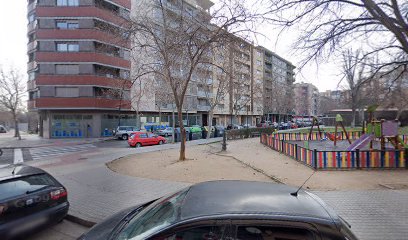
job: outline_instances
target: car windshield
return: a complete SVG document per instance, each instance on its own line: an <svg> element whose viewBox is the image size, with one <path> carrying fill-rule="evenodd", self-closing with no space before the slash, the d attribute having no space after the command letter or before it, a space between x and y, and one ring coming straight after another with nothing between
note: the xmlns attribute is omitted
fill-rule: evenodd
<svg viewBox="0 0 408 240"><path fill-rule="evenodd" d="M36 190L42 188L49 186L56 186L57 183L50 177L46 174L37 174L39 175L23 176L25 177L16 178L0 182L0 201L10 198L22 195Z"/></svg>
<svg viewBox="0 0 408 240"><path fill-rule="evenodd" d="M188 189L169 196L161 198L142 211L133 218L120 234L118 238L120 240L124 240L131 239L133 240L144 239L153 233L162 229L172 224L177 221L177 216L179 215L180 205L188 191Z"/></svg>

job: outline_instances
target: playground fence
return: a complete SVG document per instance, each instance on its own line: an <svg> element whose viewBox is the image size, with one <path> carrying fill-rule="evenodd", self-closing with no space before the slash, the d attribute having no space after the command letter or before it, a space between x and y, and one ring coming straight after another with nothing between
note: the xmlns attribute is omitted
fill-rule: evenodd
<svg viewBox="0 0 408 240"><path fill-rule="evenodd" d="M402 150L365 150L345 151L320 151L315 149L311 150L286 141L301 141L306 140L302 134L294 134L290 136L282 136L282 134L271 134L273 135L262 134L260 139L261 143L292 158L301 163L314 169L319 170L346 169L400 169L404 168L408 169L408 149ZM401 136L405 143L408 139L408 136ZM358 135L353 133L353 136L357 137ZM357 139L353 137L352 139Z"/></svg>

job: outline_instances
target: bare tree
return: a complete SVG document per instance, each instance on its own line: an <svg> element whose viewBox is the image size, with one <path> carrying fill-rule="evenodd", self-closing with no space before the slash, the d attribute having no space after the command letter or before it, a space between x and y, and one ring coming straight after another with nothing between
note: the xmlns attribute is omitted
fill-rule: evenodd
<svg viewBox="0 0 408 240"><path fill-rule="evenodd" d="M133 54L138 56L135 60L135 69L138 73L135 79L141 78L144 80L160 78L167 83L173 95L178 114L178 119L181 132L181 144L179 160L186 160L185 149L186 133L182 119L183 108L186 94L193 76L197 69L213 64L210 56L212 47L228 38L230 34L247 31L247 22L251 22L253 17L249 13L241 1L219 1L217 9L211 11L200 8L194 9L183 0L166 1L160 0L158 1L138 1L135 7L138 11L132 18L132 48Z"/></svg>
<svg viewBox="0 0 408 240"><path fill-rule="evenodd" d="M228 92L229 82L229 77L228 77L230 73L228 68L229 64L228 54L223 50L226 48L220 48L217 46L210 51L215 54L213 54L213 64L209 65L205 68L201 68L196 71L195 77L197 78L198 90L198 95L203 95L205 100L207 109L203 109L208 111L208 126L210 130L212 127L212 123L215 109L219 104L224 103L225 98ZM207 139L209 139L211 135L207 133Z"/></svg>
<svg viewBox="0 0 408 240"><path fill-rule="evenodd" d="M22 74L17 69L11 68L8 70L1 68L0 71L0 106L10 112L13 118L15 130L15 135L13 136L21 140L18 123L18 115L23 108L23 99L25 95L26 91L26 84L23 80Z"/></svg>
<svg viewBox="0 0 408 240"><path fill-rule="evenodd" d="M359 59L370 59L374 55L379 54L381 56L381 61L375 64L376 70L373 74L380 71L392 72L402 66L407 69L408 41L408 1L386 0L360 0L356 1L342 0L269 0L270 5L268 8L268 20L273 23L281 26L285 29L297 24L301 24L301 33L294 44L295 48L306 54L303 64L305 64L311 60L318 60L329 56L339 49L343 49L348 48L350 44L354 44L358 41L367 53L361 55ZM370 62L365 61L366 65Z"/></svg>
<svg viewBox="0 0 408 240"><path fill-rule="evenodd" d="M345 81L347 86L347 90L350 92L348 101L350 107L352 111L352 117L351 126L355 128L356 116L356 110L364 106L364 96L363 89L364 85L366 85L372 80L371 76L367 78L367 71L369 71L367 66L364 62L360 62L360 51L354 51L349 49L343 53L343 64L342 68L344 76Z"/></svg>
<svg viewBox="0 0 408 240"><path fill-rule="evenodd" d="M394 76L387 80L384 80L384 88L382 89L384 92L384 101L382 101L382 105L386 107L393 107L397 109L396 119L399 119L404 110L406 110L408 105L408 71L402 68L399 70L403 72L396 72L393 74L399 76L396 79Z"/></svg>

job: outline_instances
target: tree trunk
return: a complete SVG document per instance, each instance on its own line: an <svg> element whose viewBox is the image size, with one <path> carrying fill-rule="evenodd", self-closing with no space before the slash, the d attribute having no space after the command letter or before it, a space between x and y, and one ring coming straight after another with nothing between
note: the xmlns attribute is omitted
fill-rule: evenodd
<svg viewBox="0 0 408 240"><path fill-rule="evenodd" d="M209 111L208 120L208 133L206 137L208 139L210 139L211 133L212 124L213 116L213 111L211 110Z"/></svg>
<svg viewBox="0 0 408 240"><path fill-rule="evenodd" d="M399 108L401 109L398 109L397 114L395 119L398 120L399 120L400 117L403 111L403 108Z"/></svg>
<svg viewBox="0 0 408 240"><path fill-rule="evenodd" d="M354 128L355 126L356 112L356 108L354 107L352 107L352 116L351 127Z"/></svg>
<svg viewBox="0 0 408 240"><path fill-rule="evenodd" d="M18 121L16 113L13 113L13 117L15 128L15 133L14 137L17 137L19 141L20 139L21 141L21 138L19 130Z"/></svg>
<svg viewBox="0 0 408 240"><path fill-rule="evenodd" d="M182 115L182 109L180 108L178 108L178 120L180 128L181 138L181 142L180 151L179 160L182 161L186 160L185 152L186 142L186 133L183 122Z"/></svg>
<svg viewBox="0 0 408 240"><path fill-rule="evenodd" d="M140 118L139 112L140 111L136 110L136 128L137 126L140 130L141 129Z"/></svg>

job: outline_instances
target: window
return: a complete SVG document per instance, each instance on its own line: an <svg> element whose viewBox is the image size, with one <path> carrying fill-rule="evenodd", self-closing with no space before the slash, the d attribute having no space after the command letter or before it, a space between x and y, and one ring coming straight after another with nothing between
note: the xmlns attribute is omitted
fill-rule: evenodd
<svg viewBox="0 0 408 240"><path fill-rule="evenodd" d="M154 231L159 231L167 227L175 222L180 213L180 206L187 192L186 190L172 195L161 198L144 209L133 218L123 230L118 237L118 239L144 239ZM145 135L147 138L147 134L142 134Z"/></svg>
<svg viewBox="0 0 408 240"><path fill-rule="evenodd" d="M73 42L69 43L57 43L57 51L60 52L78 52L79 50L79 44L76 42Z"/></svg>
<svg viewBox="0 0 408 240"><path fill-rule="evenodd" d="M192 239L196 240L203 239L227 239L228 232L225 226L201 226L199 227L193 228L177 232L171 235L166 237L165 240L182 239Z"/></svg>
<svg viewBox="0 0 408 240"><path fill-rule="evenodd" d="M79 6L79 0L57 0L57 6Z"/></svg>
<svg viewBox="0 0 408 240"><path fill-rule="evenodd" d="M314 234L307 230L299 228L280 227L266 226L261 226L258 225L254 226L239 226L237 230L237 239L255 240L256 239L280 239L284 240L288 239L293 240L308 240L315 239Z"/></svg>
<svg viewBox="0 0 408 240"><path fill-rule="evenodd" d="M56 74L70 75L79 74L79 65L75 65L69 64L71 65L56 65Z"/></svg>
<svg viewBox="0 0 408 240"><path fill-rule="evenodd" d="M79 27L78 21L74 20L59 20L61 21L57 21L56 24L57 29L78 29Z"/></svg>
<svg viewBox="0 0 408 240"><path fill-rule="evenodd" d="M56 97L79 97L79 88L77 87L56 87Z"/></svg>
<svg viewBox="0 0 408 240"><path fill-rule="evenodd" d="M4 200L8 198L26 194L27 191L34 191L41 188L49 186L49 187L58 186L58 185L49 175L43 174L36 175L26 176L23 177L7 180L0 183L0 201Z"/></svg>

